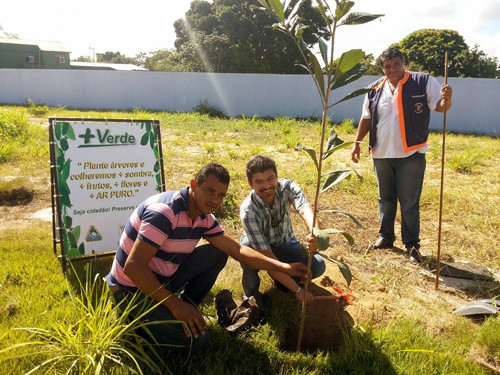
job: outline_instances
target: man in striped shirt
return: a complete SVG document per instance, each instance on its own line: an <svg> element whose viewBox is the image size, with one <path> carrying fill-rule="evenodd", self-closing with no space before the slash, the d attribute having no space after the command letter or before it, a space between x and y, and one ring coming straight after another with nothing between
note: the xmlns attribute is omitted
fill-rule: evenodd
<svg viewBox="0 0 500 375"><path fill-rule="evenodd" d="M289 263L300 262L307 264L308 259L302 252L302 245L294 235L290 215L291 205L298 212L304 221L310 233L312 232L313 211L303 193L296 183L291 180L278 179L276 163L272 158L262 155L256 155L247 162L246 172L249 185L253 189L240 208L240 216L244 229L244 233L240 241L242 245L252 247L270 258ZM308 303L312 302L314 298L311 293L305 294L305 290L301 288L297 281L282 272L270 270L269 275L277 282L295 294L296 298L302 301L306 298ZM245 295L249 297L257 293L260 285L260 278L257 270L242 264L243 273L242 282ZM326 266L321 256L313 255L311 268L312 278L318 277L325 272ZM308 251L313 252L317 250L317 238L311 234L306 238ZM319 222L317 221L316 226L319 230Z"/></svg>
<svg viewBox="0 0 500 375"><path fill-rule="evenodd" d="M230 177L226 169L219 164L210 163L200 170L189 186L178 191L170 191L153 196L139 205L130 218L121 237L117 252L107 279L109 285L118 301L131 298L132 294L137 293L140 301L146 301L151 305L158 301L162 303L140 319L152 321L180 320L187 324L162 323L152 325L148 327L156 342L161 345L176 345L184 349L199 350L207 340L205 321L198 307L213 286L219 273L225 266L228 255L251 267L283 272L292 276L306 277L306 268L302 263L288 264L269 258L250 248L240 245L225 233L218 221L212 214L221 204L228 188ZM201 237L207 240L208 244L196 246ZM182 290L178 298L172 294Z"/></svg>

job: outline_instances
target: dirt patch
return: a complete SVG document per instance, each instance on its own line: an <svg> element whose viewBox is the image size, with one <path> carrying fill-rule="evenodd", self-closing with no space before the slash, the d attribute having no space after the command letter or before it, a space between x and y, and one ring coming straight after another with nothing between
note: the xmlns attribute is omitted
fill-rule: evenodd
<svg viewBox="0 0 500 375"><path fill-rule="evenodd" d="M345 304L336 299L329 299L327 300L317 300L308 307L305 321L301 347L301 351L306 352L314 352L318 350L329 351L337 351L342 344L343 332L353 326L353 320L349 313L345 311ZM297 346L300 322L300 315L296 322L287 329L283 342L281 344L281 349L289 351L295 351ZM329 296L333 293L312 283L310 285L310 292L316 296Z"/></svg>
<svg viewBox="0 0 500 375"><path fill-rule="evenodd" d="M50 178L47 176L24 176L22 183L13 188L0 191L0 216L3 220L0 220L0 230L11 229L19 230L33 224L33 214L41 210L51 206L50 191ZM6 183L15 179L15 176L1 176L0 183Z"/></svg>
<svg viewBox="0 0 500 375"><path fill-rule="evenodd" d="M0 206L7 206L26 205L32 201L35 194L34 191L28 189L23 187L17 188L12 190L6 191L0 191Z"/></svg>

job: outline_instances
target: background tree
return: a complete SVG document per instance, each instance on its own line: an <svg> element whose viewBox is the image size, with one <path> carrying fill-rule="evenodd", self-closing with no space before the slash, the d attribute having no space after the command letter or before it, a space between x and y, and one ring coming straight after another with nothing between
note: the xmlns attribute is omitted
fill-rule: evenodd
<svg viewBox="0 0 500 375"><path fill-rule="evenodd" d="M476 46L470 50L464 39L457 31L446 29L441 30L435 29L424 29L413 32L399 42L390 46L393 47L399 47L407 58L407 68L411 70L428 72L435 76L444 76L444 52L448 50L451 61L448 73L450 77L476 77L493 78L499 74L498 58L489 58ZM379 65L378 58L375 65Z"/></svg>
<svg viewBox="0 0 500 375"><path fill-rule="evenodd" d="M479 46L476 44L472 49L463 51L455 57L454 62L459 72L459 77L493 78L496 78L500 77L500 65L497 57L489 57L481 50L479 50Z"/></svg>
<svg viewBox="0 0 500 375"><path fill-rule="evenodd" d="M74 59L72 59L72 61L81 62L93 62L93 59L89 56L79 56L78 58Z"/></svg>
<svg viewBox="0 0 500 375"><path fill-rule="evenodd" d="M135 59L130 57L127 57L119 52L106 51L105 53L98 53L96 54L96 58L97 62L109 63L122 64L135 64Z"/></svg>
<svg viewBox="0 0 500 375"><path fill-rule="evenodd" d="M295 64L302 63L300 53L295 47L293 43L283 35L272 30L273 21L267 13L250 11L249 6L259 4L257 0L216 0L212 3L202 0L196 0L191 3L190 9L186 13L185 18L175 21L174 26L177 38L174 45L181 56L181 60L189 63L190 70L201 71L253 73L304 73L303 69ZM303 33L303 41L310 45L316 42L319 36L328 38L328 33L324 27L320 27L321 14L317 8L312 7L311 0L306 0L299 10L299 15L302 19L304 24L309 26ZM289 12L298 1L293 0Z"/></svg>
<svg viewBox="0 0 500 375"><path fill-rule="evenodd" d="M191 66L192 61L185 61L181 54L174 50L168 49L159 50L147 53L141 53L136 56L136 64L149 70L158 71L192 71L197 69Z"/></svg>

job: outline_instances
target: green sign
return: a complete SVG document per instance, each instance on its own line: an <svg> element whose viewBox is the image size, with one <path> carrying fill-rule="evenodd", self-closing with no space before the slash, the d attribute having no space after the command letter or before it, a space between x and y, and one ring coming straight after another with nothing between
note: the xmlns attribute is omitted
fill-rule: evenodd
<svg viewBox="0 0 500 375"><path fill-rule="evenodd" d="M56 198L54 202L56 212L55 237L60 240L62 254L68 257L77 257L116 250L125 224L137 205L149 196L163 191L163 179L160 153L161 147L158 121L146 121L61 119L50 118L51 144L51 159L53 174L53 192Z"/></svg>

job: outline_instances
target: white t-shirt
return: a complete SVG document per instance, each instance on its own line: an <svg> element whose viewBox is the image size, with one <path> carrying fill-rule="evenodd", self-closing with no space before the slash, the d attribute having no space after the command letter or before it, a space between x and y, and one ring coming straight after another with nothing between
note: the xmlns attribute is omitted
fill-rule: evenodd
<svg viewBox="0 0 500 375"><path fill-rule="evenodd" d="M386 80L382 89L383 90L377 107L377 112L379 121L377 125L377 140L371 152L373 158L404 158L410 156L416 152L425 153L427 150L427 144L416 150L411 151L407 153L404 151L402 138L399 123L398 108L397 99L401 84L399 82L393 94L391 91L388 80ZM433 77L430 75L426 86L427 102L428 108L433 112L441 99L440 92L441 84ZM370 119L369 102L367 93L364 101L362 115L362 119Z"/></svg>

